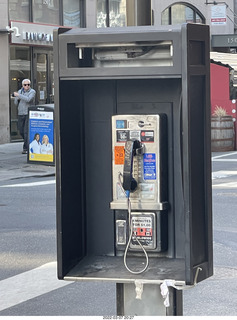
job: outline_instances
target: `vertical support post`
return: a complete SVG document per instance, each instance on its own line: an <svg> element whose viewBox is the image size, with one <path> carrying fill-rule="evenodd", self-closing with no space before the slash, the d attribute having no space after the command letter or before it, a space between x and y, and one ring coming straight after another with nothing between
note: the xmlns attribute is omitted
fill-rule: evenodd
<svg viewBox="0 0 237 320"><path fill-rule="evenodd" d="M2 33L0 37L0 54L1 58L0 63L1 74L0 72L1 89L0 112L1 116L0 127L0 144L6 143L10 143L10 129L9 94L9 54L10 56L9 47L9 35L6 33ZM8 1L1 1L0 20L0 29L6 30L6 26L9 24L8 17ZM15 91L19 88L11 86L11 90ZM11 97L11 104L14 105L13 100ZM13 85L13 82L10 83Z"/></svg>
<svg viewBox="0 0 237 320"><path fill-rule="evenodd" d="M144 287L141 299L136 299L135 284L124 284L116 283L117 307L117 315L120 316L132 315L135 316L179 316L183 315L183 293L173 288L169 288L169 298L170 306L165 308L164 304L164 300L160 292L160 286L156 284L144 284Z"/></svg>
<svg viewBox="0 0 237 320"><path fill-rule="evenodd" d="M86 18L85 25L86 28L96 28L97 26L97 1L91 0L87 0L85 3L85 14Z"/></svg>
<svg viewBox="0 0 237 320"><path fill-rule="evenodd" d="M127 26L134 26L151 25L151 19L152 15L151 10L151 0L127 0L126 4L127 18Z"/></svg>

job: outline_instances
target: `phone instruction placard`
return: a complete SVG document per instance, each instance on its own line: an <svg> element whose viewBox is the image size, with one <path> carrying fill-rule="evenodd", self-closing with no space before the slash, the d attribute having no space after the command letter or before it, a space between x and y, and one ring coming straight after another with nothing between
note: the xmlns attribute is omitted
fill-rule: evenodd
<svg viewBox="0 0 237 320"><path fill-rule="evenodd" d="M143 159L144 178L144 180L156 180L156 154L154 153L145 153Z"/></svg>
<svg viewBox="0 0 237 320"><path fill-rule="evenodd" d="M138 241L146 248L149 249L155 249L156 247L156 239L154 229L155 231L155 214L153 213L137 213L133 214L132 213L132 218L131 220L133 233L132 236L132 240L130 246L132 248L140 249Z"/></svg>

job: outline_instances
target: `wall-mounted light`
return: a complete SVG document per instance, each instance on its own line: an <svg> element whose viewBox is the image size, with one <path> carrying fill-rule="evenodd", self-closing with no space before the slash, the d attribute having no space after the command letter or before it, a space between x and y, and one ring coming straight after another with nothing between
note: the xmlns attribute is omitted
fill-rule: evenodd
<svg viewBox="0 0 237 320"><path fill-rule="evenodd" d="M12 27L6 26L6 29L8 33L14 33L15 31L15 36L18 37L22 34L19 33L19 31L18 27Z"/></svg>

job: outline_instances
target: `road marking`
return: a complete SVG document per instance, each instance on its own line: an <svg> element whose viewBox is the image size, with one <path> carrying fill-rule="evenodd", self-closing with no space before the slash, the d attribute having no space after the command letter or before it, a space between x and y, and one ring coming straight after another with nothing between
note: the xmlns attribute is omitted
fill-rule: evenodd
<svg viewBox="0 0 237 320"><path fill-rule="evenodd" d="M213 180L217 179L224 178L234 175L237 175L237 171L231 171L223 170L219 170L221 171L212 172L212 178Z"/></svg>
<svg viewBox="0 0 237 320"><path fill-rule="evenodd" d="M215 159L221 158L233 155L237 155L237 152L233 152L225 154L224 154L217 156L212 157L212 160ZM237 161L236 159L228 159L231 160ZM225 161L228 160L227 158Z"/></svg>
<svg viewBox="0 0 237 320"><path fill-rule="evenodd" d="M237 152L232 152L230 153L224 154L217 156L212 157L212 161L229 162L237 162L237 159L223 159L223 158L228 156L237 155Z"/></svg>
<svg viewBox="0 0 237 320"><path fill-rule="evenodd" d="M212 159L213 162L237 162L237 159Z"/></svg>
<svg viewBox="0 0 237 320"><path fill-rule="evenodd" d="M49 180L47 181L34 182L28 183L15 184L9 185L4 185L0 186L2 188L24 187L30 187L37 186L46 185L55 184L56 182L56 180Z"/></svg>
<svg viewBox="0 0 237 320"><path fill-rule="evenodd" d="M234 189L232 188L237 188L237 182L227 182L229 183L214 184L211 186L214 188L230 188Z"/></svg>
<svg viewBox="0 0 237 320"><path fill-rule="evenodd" d="M26 301L60 288L72 283L74 282L68 281L58 280L57 277L56 262L51 262L34 269L0 281L0 311L11 307Z"/></svg>
<svg viewBox="0 0 237 320"><path fill-rule="evenodd" d="M212 180L220 179L225 178L232 176L237 175L237 171L232 171L222 170L220 171L212 172ZM212 187L215 188L237 188L237 182L223 182L225 183L214 184L213 182Z"/></svg>

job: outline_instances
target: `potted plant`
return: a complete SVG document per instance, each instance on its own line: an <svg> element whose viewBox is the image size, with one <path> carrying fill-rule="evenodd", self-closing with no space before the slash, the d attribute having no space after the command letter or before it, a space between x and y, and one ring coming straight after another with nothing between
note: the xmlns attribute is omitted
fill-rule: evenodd
<svg viewBox="0 0 237 320"><path fill-rule="evenodd" d="M215 105L217 106L216 107L212 116L217 117L221 117L219 118L226 116L227 116L227 114L226 109L225 109L220 106Z"/></svg>
<svg viewBox="0 0 237 320"><path fill-rule="evenodd" d="M211 148L212 152L218 152L229 151L234 150L234 125L232 116L227 114L226 109L220 106L216 106L211 118Z"/></svg>

